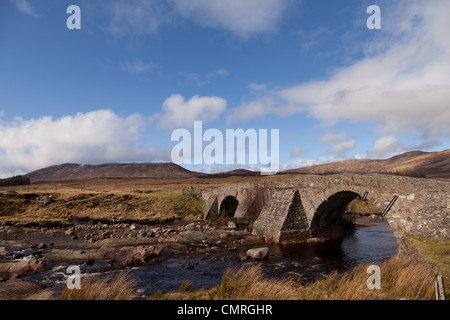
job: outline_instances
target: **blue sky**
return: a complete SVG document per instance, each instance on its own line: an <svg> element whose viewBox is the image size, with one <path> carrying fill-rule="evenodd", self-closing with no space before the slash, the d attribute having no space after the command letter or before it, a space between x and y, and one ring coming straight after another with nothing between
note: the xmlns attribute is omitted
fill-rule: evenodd
<svg viewBox="0 0 450 320"><path fill-rule="evenodd" d="M171 141L171 132L177 128L192 128L194 120L202 120L205 128L230 129L280 129L280 169L353 158L385 158L411 150L437 151L449 148L450 98L450 37L449 2L442 0L423 1L275 0L153 0L97 0L85 1L39 0L4 0L0 5L0 177L24 173L47 166L61 163L152 162L170 161L170 151L177 143ZM376 3L381 9L382 30L370 30L366 27L367 7ZM66 8L73 3L81 8L81 30L68 30ZM203 165L186 167L193 170L222 171L230 168Z"/></svg>

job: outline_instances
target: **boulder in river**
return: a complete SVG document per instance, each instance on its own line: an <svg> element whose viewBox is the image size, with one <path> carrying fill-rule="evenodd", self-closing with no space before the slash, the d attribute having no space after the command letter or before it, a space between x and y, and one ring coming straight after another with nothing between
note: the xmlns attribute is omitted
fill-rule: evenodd
<svg viewBox="0 0 450 320"><path fill-rule="evenodd" d="M247 252L247 256L253 259L258 260L268 259L269 255L269 248L265 247L261 247L263 248L259 248L249 249Z"/></svg>
<svg viewBox="0 0 450 320"><path fill-rule="evenodd" d="M236 222L235 222L231 220L229 222L228 220L227 227L228 229L232 229L233 230L237 229L237 227Z"/></svg>
<svg viewBox="0 0 450 320"><path fill-rule="evenodd" d="M41 261L33 260L25 260L20 262L12 263L11 265L7 271L7 273L11 274L15 274L20 278L25 276L34 274L42 272L50 269L46 264Z"/></svg>
<svg viewBox="0 0 450 320"><path fill-rule="evenodd" d="M167 248L163 246L141 246L137 247L125 256L122 261L122 265L129 267L142 266L151 263L156 260L158 260L153 258L162 258L164 253Z"/></svg>

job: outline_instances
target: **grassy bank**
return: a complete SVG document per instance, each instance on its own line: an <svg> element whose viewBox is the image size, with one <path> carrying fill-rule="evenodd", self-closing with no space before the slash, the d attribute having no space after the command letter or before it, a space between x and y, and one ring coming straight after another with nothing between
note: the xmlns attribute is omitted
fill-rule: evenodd
<svg viewBox="0 0 450 320"><path fill-rule="evenodd" d="M160 223L187 217L197 219L202 217L203 209L203 201L196 196L184 195L180 192L154 192L150 193L116 194L95 193L87 194L54 194L56 202L43 207L43 202L36 200L40 195L14 194L6 194L0 195L0 225L31 226L42 226L46 227L71 225L74 220L90 220L95 222L112 223L126 222L131 223Z"/></svg>
<svg viewBox="0 0 450 320"><path fill-rule="evenodd" d="M429 239L431 238L413 236L409 234L404 234L404 240L409 244L411 252L408 252L409 255L413 255L417 258L425 263L436 267L444 276L444 285L446 289L446 299L450 298L449 292L450 288L450 239Z"/></svg>

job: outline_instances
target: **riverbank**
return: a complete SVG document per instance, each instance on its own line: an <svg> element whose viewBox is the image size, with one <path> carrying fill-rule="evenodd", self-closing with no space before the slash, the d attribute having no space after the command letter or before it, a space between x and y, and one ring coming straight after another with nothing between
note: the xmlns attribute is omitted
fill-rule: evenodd
<svg viewBox="0 0 450 320"><path fill-rule="evenodd" d="M154 265L158 268L166 268L169 263L177 263L177 268L192 271L199 264L223 264L225 260L237 262L239 258L238 247L242 245L262 244L261 240L251 235L249 231L232 228L220 228L207 223L188 219L178 219L170 223L153 225L120 223L111 224L103 223L83 222L70 227L57 227L53 228L4 226L0 227L0 299L24 299L31 298L36 294L41 297L43 290L46 297L58 298L65 286L69 275L65 270L70 266L79 266L83 276L91 274L110 275L121 271L138 270Z"/></svg>
<svg viewBox="0 0 450 320"><path fill-rule="evenodd" d="M402 240L395 256L380 264L381 286L380 290L371 290L367 288L367 280L370 275L367 271L370 264L361 264L355 268L342 273L334 272L324 278L307 285L302 284L301 279L267 277L260 265L249 265L236 269L227 269L219 285L209 290L191 290L190 283L185 283L178 291L164 294L158 293L151 296L151 300L261 300L398 300L402 299L411 300L435 300L435 283L437 274L443 274L446 289L449 288L450 240L446 239L436 240L405 235ZM446 296L448 300L448 290Z"/></svg>
<svg viewBox="0 0 450 320"><path fill-rule="evenodd" d="M163 294L158 293L151 296L150 300L398 300L402 299L413 300L432 300L434 296L434 284L435 278L433 272L425 265L413 259L394 257L381 264L380 268L382 276L380 290L368 290L366 283L369 276L366 271L369 265L363 265L342 274L333 273L325 279L317 281L311 285L305 287L298 282L291 279L279 279L269 278L265 276L260 266L249 266L236 269L228 269L224 274L221 284L209 290L190 291L180 287L179 292ZM184 288L190 288L185 283Z"/></svg>

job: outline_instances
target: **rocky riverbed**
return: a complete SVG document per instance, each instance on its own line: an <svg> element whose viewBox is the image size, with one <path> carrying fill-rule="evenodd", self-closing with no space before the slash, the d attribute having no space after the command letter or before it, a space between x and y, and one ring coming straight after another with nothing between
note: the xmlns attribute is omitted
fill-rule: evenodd
<svg viewBox="0 0 450 320"><path fill-rule="evenodd" d="M199 263L212 263L218 261L246 259L245 246L262 244L261 240L253 236L246 230L237 230L232 222L228 227L218 228L203 222L195 222L188 220L179 220L172 223L151 226L147 225L119 223L115 224L91 223L79 223L69 228L43 228L39 227L21 228L6 226L0 227L0 299L58 298L69 276L66 271L69 266L75 265L80 267L82 274L106 273L157 264L167 260L177 261L179 269L193 270ZM203 271L199 276L206 276Z"/></svg>

